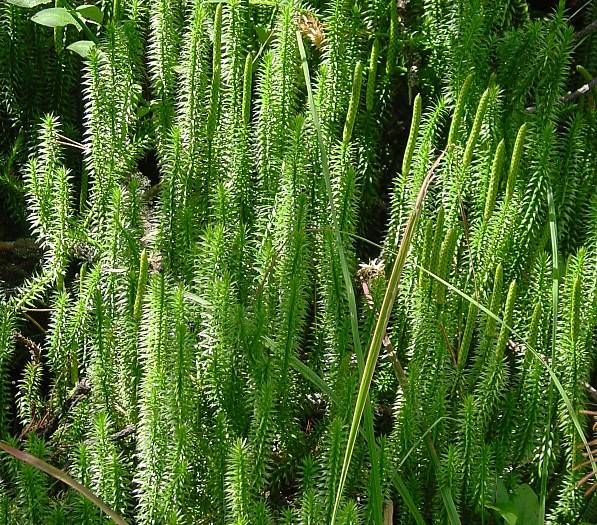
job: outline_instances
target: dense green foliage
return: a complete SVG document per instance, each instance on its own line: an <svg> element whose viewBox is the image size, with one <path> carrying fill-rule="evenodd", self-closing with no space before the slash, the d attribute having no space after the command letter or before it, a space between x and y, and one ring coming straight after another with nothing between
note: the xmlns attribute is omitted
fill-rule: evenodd
<svg viewBox="0 0 597 525"><path fill-rule="evenodd" d="M48 29L30 21L32 11L11 3L0 4L0 201L10 224L27 224L44 256L36 272L16 289L3 285L0 306L0 438L70 473L133 524L317 524L400 523L501 523L506 509L524 507L518 523L597 523L597 503L591 489L597 467L582 442L593 439L587 390L594 372L597 338L597 118L594 92L568 96L597 72L597 32L577 33L597 17L597 3L536 13L524 1L368 0L320 0L308 5L292 1L102 0L103 23L91 26L98 43L83 60L66 49L80 34L76 27ZM31 466L4 455L0 459L0 524L94 524L108 521L92 503ZM337 512L335 505L359 382L391 268L424 178L431 168L434 174L406 260Z"/></svg>

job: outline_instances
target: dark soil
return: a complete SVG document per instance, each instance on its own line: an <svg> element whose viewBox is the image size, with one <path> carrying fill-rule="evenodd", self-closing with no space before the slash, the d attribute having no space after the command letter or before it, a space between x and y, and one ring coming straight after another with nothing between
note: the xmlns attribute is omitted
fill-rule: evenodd
<svg viewBox="0 0 597 525"><path fill-rule="evenodd" d="M9 295L17 288L41 266L42 251L32 239L18 239L13 241L0 241L0 293Z"/></svg>

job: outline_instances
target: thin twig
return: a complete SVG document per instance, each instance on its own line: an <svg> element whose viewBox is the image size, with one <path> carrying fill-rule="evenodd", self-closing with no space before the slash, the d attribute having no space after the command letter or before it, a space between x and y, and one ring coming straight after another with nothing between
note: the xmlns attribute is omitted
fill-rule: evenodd
<svg viewBox="0 0 597 525"><path fill-rule="evenodd" d="M407 378L406 373L404 369L401 364L394 347L390 339L386 333L382 341L383 345L387 352L388 357L389 357L393 367L395 375L403 391L407 388Z"/></svg>
<svg viewBox="0 0 597 525"><path fill-rule="evenodd" d="M34 251L40 251L41 249L39 245L33 239L29 238L24 238L11 241L0 241L0 252L11 252Z"/></svg>
<svg viewBox="0 0 597 525"><path fill-rule="evenodd" d="M590 34L596 31L597 31L597 20L595 20L587 26L578 32L574 35L575 40L579 41L581 40Z"/></svg>
<svg viewBox="0 0 597 525"><path fill-rule="evenodd" d="M587 394L592 400L592 401L597 403L597 390L591 385L587 383L585 383L585 389Z"/></svg>
<svg viewBox="0 0 597 525"><path fill-rule="evenodd" d="M597 77L594 77L587 83L582 86L576 90L568 94L562 98L562 102L566 103L574 100L589 92L597 86Z"/></svg>
<svg viewBox="0 0 597 525"><path fill-rule="evenodd" d="M65 401L63 406L60 412L52 414L48 411L42 419L37 421L33 421L23 429L19 437L21 440L29 433L33 431L48 439L57 430L60 423L69 412L83 399L91 392L91 385L89 380L85 378L80 381L72 390L69 396Z"/></svg>
<svg viewBox="0 0 597 525"><path fill-rule="evenodd" d="M56 134L57 138L59 139L59 143L62 145L71 147L82 150L83 151L85 150L85 146L83 144L76 141L66 136L61 134Z"/></svg>
<svg viewBox="0 0 597 525"><path fill-rule="evenodd" d="M570 92L566 96L561 97L560 102L565 103L571 102L592 91L597 85L597 77L594 77L587 83L581 86L574 91ZM531 106L526 108L526 113L535 113L537 109L536 106Z"/></svg>
<svg viewBox="0 0 597 525"><path fill-rule="evenodd" d="M119 431L114 433L110 437L111 440L116 441L123 439L132 435L136 432L136 426L133 424L129 424Z"/></svg>
<svg viewBox="0 0 597 525"><path fill-rule="evenodd" d="M24 312L23 311L23 316L33 324L41 333L46 334L47 332L45 328L30 315L28 313Z"/></svg>

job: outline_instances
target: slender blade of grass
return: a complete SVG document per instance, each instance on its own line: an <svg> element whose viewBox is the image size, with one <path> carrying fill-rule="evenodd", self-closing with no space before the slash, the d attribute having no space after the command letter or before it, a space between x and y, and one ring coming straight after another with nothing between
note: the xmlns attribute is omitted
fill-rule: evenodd
<svg viewBox="0 0 597 525"><path fill-rule="evenodd" d="M557 229L557 222L555 206L552 190L549 187L547 193L552 257L552 327L551 350L551 361L552 367L555 363L557 344L557 324L559 305L559 283ZM541 479L539 499L539 525L543 525L545 518L547 492L548 470L548 460L549 452L546 448L541 470ZM546 440L546 447L549 442L549 435L551 431L552 421L552 397L553 393L551 381L548 386L547 407Z"/></svg>
<svg viewBox="0 0 597 525"><path fill-rule="evenodd" d="M495 320L500 326L504 326L507 330L523 342L524 347L533 354L546 369L562 400L584 445L590 459L593 471L597 476L597 464L594 459L590 446L585 436L583 428L579 421L574 408L569 397L565 391L554 370L542 355L534 348L525 341L523 336L512 327L504 322L502 319L472 297L420 265L416 263L416 267L431 277L444 285L452 291L474 305L485 314Z"/></svg>
<svg viewBox="0 0 597 525"><path fill-rule="evenodd" d="M337 401L337 397L335 393L320 376L307 365L294 355L290 356L290 365L324 394L333 401Z"/></svg>
<svg viewBox="0 0 597 525"><path fill-rule="evenodd" d="M435 162L427 174L420 189L412 212L407 223L392 270L370 344L364 371L361 378L344 458L332 516L332 525L335 521L335 518L339 509L343 491L355 444L358 430L368 396L373 375L379 354L383 338L386 332L392 309L397 295L400 279L406 260L412 239L414 235L425 197L436 168L443 157L443 152Z"/></svg>
<svg viewBox="0 0 597 525"><path fill-rule="evenodd" d="M297 38L303 69L306 85L309 108L316 134L321 160L321 167L329 199L331 223L335 239L335 244L339 257L350 310L352 336L356 354L362 368L363 358L364 360L360 339L356 301L354 290L339 226L336 209L333 197L333 192L329 167L329 160L325 146L318 114L313 96L309 69L301 33L297 30Z"/></svg>
<svg viewBox="0 0 597 525"><path fill-rule="evenodd" d="M427 429L413 444L402 458L400 462L397 467L399 469L402 467L408 458L418 447L421 443L432 431L438 424L445 420L458 421L450 416L441 416L432 423Z"/></svg>
<svg viewBox="0 0 597 525"><path fill-rule="evenodd" d="M392 479L395 486L401 496L414 519L417 525L426 525L423 517L416 505L405 483L399 474L397 470L392 471Z"/></svg>
<svg viewBox="0 0 597 525"><path fill-rule="evenodd" d="M451 419L445 416L432 423L431 426L416 443L406 454L396 470L393 470L391 476L396 489L399 493L410 512L417 525L425 525L424 519L416 505L413 498L402 477L399 473L399 469L414 450L420 441L425 438L442 419ZM292 356L289 363L306 379L332 400L338 402L336 394L317 373L295 356ZM366 435L363 436L367 439Z"/></svg>
<svg viewBox="0 0 597 525"><path fill-rule="evenodd" d="M11 455L18 460L30 465L62 482L78 492L86 499L92 503L108 516L118 525L128 525L126 521L117 513L110 508L99 498L88 489L65 472L30 454L14 447L3 441L0 441L0 449Z"/></svg>
<svg viewBox="0 0 597 525"><path fill-rule="evenodd" d="M336 248L340 261L350 314L352 338L361 377L364 377L364 357L360 339L358 317L355 294L340 230L335 206L327 153L321 129L319 118L312 91L310 73L301 32L297 29L296 34L307 92L308 105L315 130L321 161L321 166L330 205L330 214ZM372 410L368 398L368 391L363 402L362 414L366 403L367 407L365 414L365 430L371 463L371 476L379 478L378 464L376 460L377 454L377 446L374 435ZM382 502L381 487L379 483L373 496L374 500L372 507L375 513L374 522L381 523L382 517ZM331 521L333 525L338 508L339 501L336 501ZM346 473L340 483L340 493L341 495Z"/></svg>
<svg viewBox="0 0 597 525"><path fill-rule="evenodd" d="M511 326L506 323L489 309L471 296L424 267L415 262L415 267L445 286L451 291L475 306L486 315L496 321L498 325L503 326L513 335L519 339L527 350L544 366L564 403L567 411L572 420L576 430L583 443L588 455L592 470L597 477L597 463L592 452L574 408L569 397L565 391L554 370L539 351L525 341L524 336ZM380 245L364 237L354 234L350 234L355 238L381 249ZM391 253L395 253L393 250L387 250Z"/></svg>
<svg viewBox="0 0 597 525"><path fill-rule="evenodd" d="M460 518L449 488L443 484L439 478L438 481L438 485L441 497L447 512L449 522L453 525L460 525ZM430 435L426 435L425 441L435 468L436 472L440 472L441 467L440 460Z"/></svg>

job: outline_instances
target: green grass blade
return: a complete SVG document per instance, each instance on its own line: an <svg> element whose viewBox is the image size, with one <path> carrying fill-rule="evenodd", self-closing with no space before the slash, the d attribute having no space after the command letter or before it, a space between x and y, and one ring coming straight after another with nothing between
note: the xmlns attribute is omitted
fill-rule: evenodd
<svg viewBox="0 0 597 525"><path fill-rule="evenodd" d="M64 483L81 494L86 499L92 503L113 520L118 525L127 525L127 522L117 513L111 509L99 498L88 489L65 472L26 452L13 447L4 441L0 441L0 449L11 455L18 460L28 464Z"/></svg>
<svg viewBox="0 0 597 525"><path fill-rule="evenodd" d="M318 114L315 104L311 85L311 81L309 69L301 33L297 30L297 40L302 63L303 71L306 85L309 108L316 134L321 160L321 167L329 199L331 222L334 235L336 248L338 252L349 305L353 343L355 347L355 351L362 367L363 357L362 348L360 340L358 321L358 317L355 294L349 270L343 242L339 228L336 209L333 197L333 192L329 167L329 160L325 146Z"/></svg>
<svg viewBox="0 0 597 525"><path fill-rule="evenodd" d="M336 402L337 398L335 392L331 389L319 375L297 357L293 355L290 358L290 365L306 379L319 389L324 394L332 400Z"/></svg>
<svg viewBox="0 0 597 525"><path fill-rule="evenodd" d="M441 497L447 512L449 523L452 525L460 525L461 523L459 515L451 493L448 487L447 487L442 484L440 479L437 479ZM435 468L436 472L440 472L441 467L440 460L430 435L427 435L425 441Z"/></svg>
<svg viewBox="0 0 597 525"><path fill-rule="evenodd" d="M368 395L381 346L398 290L400 279L406 260L412 239L414 235L425 197L436 168L441 160L443 153L436 161L428 173L420 189L415 205L407 223L393 267L374 330L367 356L367 361L360 382L342 468L332 518L332 525L339 509L345 483L355 444L356 438Z"/></svg>
<svg viewBox="0 0 597 525"><path fill-rule="evenodd" d="M400 495L414 520L417 525L425 525L424 519L416 505L412 496L407 486L399 472L399 470L409 456L416 448L420 441L426 437L441 420L451 418L444 416L433 423L430 427L410 450L406 454L399 465L392 473L392 480L396 489ZM290 363L301 375L319 389L332 400L338 402L336 394L315 371L301 361L295 356L291 356ZM367 439L366 435L363 436Z"/></svg>
<svg viewBox="0 0 597 525"><path fill-rule="evenodd" d="M348 301L351 324L352 339L361 377L363 378L365 369L363 352L360 340L359 325L355 294L339 227L334 200L329 167L329 161L321 129L319 118L312 91L310 73L303 41L300 31L296 30L296 36L306 85L308 105L315 130L321 161L321 167L330 204L330 213L336 249L340 260L343 278ZM368 389L367 389L360 416L365 412L365 432L371 460L371 476L378 477L377 455L377 446L374 435L372 410L368 398ZM377 501L371 505L378 516L374 523L381 522L381 487L377 487L377 493L373 495ZM346 471L340 481L338 492L339 496L335 503L331 524L333 525L338 508L347 471L349 465L345 465ZM354 447L355 433L353 437L352 449ZM367 404L367 410L363 410Z"/></svg>
<svg viewBox="0 0 597 525"><path fill-rule="evenodd" d="M519 339L527 350L545 367L563 402L583 443L589 458L593 472L597 477L597 466L589 444L585 436L583 428L579 421L574 408L555 372L543 356L538 351L538 350L525 341L524 336L511 326L505 323L498 315L494 314L491 310L469 295L429 270L419 264L415 263L416 267L423 272L448 288L448 289L474 305L482 312L496 321L500 326L504 326L509 332ZM356 234L351 234L355 238L381 249L382 246ZM395 253L391 250L387 251L391 253Z"/></svg>
<svg viewBox="0 0 597 525"><path fill-rule="evenodd" d="M590 459L593 472L597 475L597 464L595 461L588 442L585 436L583 428L579 421L574 408L555 372L543 356L534 348L525 341L523 336L512 327L507 324L499 317L472 297L446 281L432 272L417 264L415 266L431 277L444 285L452 291L474 305L485 314L495 320L500 326L504 326L507 330L523 342L524 347L528 350L540 361L547 371L560 396L566 407L566 408L583 443Z"/></svg>
<svg viewBox="0 0 597 525"><path fill-rule="evenodd" d="M549 220L551 242L552 260L552 318L551 361L552 367L555 363L557 344L557 325L559 305L559 281L558 258L557 229L557 222L555 206L552 190L548 188L547 196L548 200ZM547 492L548 470L548 458L544 457L541 470L541 479L539 499L539 525L543 525L545 518ZM546 444L549 443L549 435L551 431L552 421L552 398L553 392L551 382L548 387L548 394L547 399L548 407L546 429ZM546 455L547 457L549 451L545 450ZM592 453L588 456L592 459Z"/></svg>
<svg viewBox="0 0 597 525"><path fill-rule="evenodd" d="M426 525L423 517L416 505L403 479L399 474L397 470L394 470L391 475L392 475L392 480L397 490L403 499L406 505L415 521L417 525Z"/></svg>
<svg viewBox="0 0 597 525"><path fill-rule="evenodd" d="M457 420L449 416L441 416L432 423L427 429L415 442L409 449L399 463L397 468L400 469L406 461L411 454L416 450L421 443L431 432L439 423L445 420L448 420L456 422Z"/></svg>

